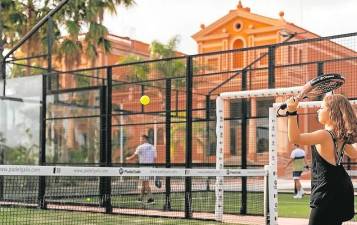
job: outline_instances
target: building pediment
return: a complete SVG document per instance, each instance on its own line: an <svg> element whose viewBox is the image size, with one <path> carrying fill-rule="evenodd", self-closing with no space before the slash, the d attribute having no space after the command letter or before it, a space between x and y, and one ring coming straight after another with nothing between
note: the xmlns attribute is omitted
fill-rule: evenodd
<svg viewBox="0 0 357 225"><path fill-rule="evenodd" d="M286 23L283 18L279 19L275 19L255 14L251 13L249 9L243 8L238 8L231 11L225 16L216 21L207 27L201 26L201 30L192 36L196 41L200 41L209 39L213 39L221 33L225 33L225 27L233 21L239 20L245 23L250 23L259 24L259 27L255 28L256 27L245 27L245 31L248 33L252 33L265 32L271 30L277 30L282 28Z"/></svg>

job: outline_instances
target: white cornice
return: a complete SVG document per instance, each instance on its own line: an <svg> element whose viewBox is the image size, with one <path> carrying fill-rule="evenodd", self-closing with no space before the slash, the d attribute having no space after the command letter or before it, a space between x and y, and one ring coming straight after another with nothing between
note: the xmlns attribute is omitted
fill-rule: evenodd
<svg viewBox="0 0 357 225"><path fill-rule="evenodd" d="M262 33L271 32L278 31L284 28L284 26L280 25L282 26L273 26L260 28L252 29L245 29L246 33L251 34L255 34Z"/></svg>
<svg viewBox="0 0 357 225"><path fill-rule="evenodd" d="M198 41L204 41L209 40L220 39L227 38L231 35L227 33L224 33L220 34L214 34L207 36L201 37L195 40Z"/></svg>
<svg viewBox="0 0 357 225"><path fill-rule="evenodd" d="M206 35L213 31L215 29L225 24L233 19L238 18L245 18L251 20L257 21L261 23L263 23L274 26L281 26L285 24L286 24L286 22L282 20L274 19L255 14L242 10L236 9L238 10L231 10L228 14L205 28L193 35L192 34L192 38L196 40L196 41Z"/></svg>

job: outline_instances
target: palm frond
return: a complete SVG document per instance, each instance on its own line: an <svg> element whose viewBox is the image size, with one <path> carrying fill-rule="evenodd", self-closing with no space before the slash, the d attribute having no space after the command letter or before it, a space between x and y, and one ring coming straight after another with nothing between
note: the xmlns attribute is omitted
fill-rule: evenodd
<svg viewBox="0 0 357 225"><path fill-rule="evenodd" d="M59 55L60 58L64 57L65 61L65 63L70 65L79 64L80 62L80 58L82 50L82 45L80 42L71 40L72 39L65 39L61 44L60 48Z"/></svg>
<svg viewBox="0 0 357 225"><path fill-rule="evenodd" d="M88 55L90 59L94 59L96 58L98 54L96 48L96 46L90 43L88 43L87 46L86 50L86 54Z"/></svg>
<svg viewBox="0 0 357 225"><path fill-rule="evenodd" d="M79 35L81 27L78 21L68 20L65 25L67 30L70 35L70 36L75 37L77 37Z"/></svg>
<svg viewBox="0 0 357 225"><path fill-rule="evenodd" d="M101 37L100 39L99 37L98 43L97 43L99 47L101 47L104 51L105 52L107 53L111 51L112 46L110 41L103 37Z"/></svg>
<svg viewBox="0 0 357 225"><path fill-rule="evenodd" d="M88 32L86 34L86 38L85 36L86 41L91 42L91 41L98 42L99 39L105 37L109 33L106 27L101 24L92 22L93 23L90 23Z"/></svg>

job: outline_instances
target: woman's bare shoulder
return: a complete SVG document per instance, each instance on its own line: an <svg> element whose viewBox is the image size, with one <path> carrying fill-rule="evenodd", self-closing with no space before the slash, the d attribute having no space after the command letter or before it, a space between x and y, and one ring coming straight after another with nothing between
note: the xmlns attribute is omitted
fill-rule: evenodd
<svg viewBox="0 0 357 225"><path fill-rule="evenodd" d="M311 145L322 144L328 143L329 139L329 133L325 130L323 129L319 129L321 130L317 130L310 133L306 133L300 134L299 140L298 143L299 144Z"/></svg>
<svg viewBox="0 0 357 225"><path fill-rule="evenodd" d="M313 134L317 136L323 137L323 138L327 137L326 138L331 136L329 132L325 129L321 129L317 130L310 133Z"/></svg>

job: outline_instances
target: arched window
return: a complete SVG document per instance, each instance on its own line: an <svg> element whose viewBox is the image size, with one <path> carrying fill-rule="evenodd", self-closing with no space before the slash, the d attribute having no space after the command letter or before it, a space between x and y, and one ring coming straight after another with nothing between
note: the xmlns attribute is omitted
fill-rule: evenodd
<svg viewBox="0 0 357 225"><path fill-rule="evenodd" d="M157 133L157 145L163 145L164 143L164 137L165 139L164 135L164 131L163 128L158 128Z"/></svg>
<svg viewBox="0 0 357 225"><path fill-rule="evenodd" d="M150 141L149 142L150 144L154 144L154 130L155 129L151 128L148 130L148 134Z"/></svg>
<svg viewBox="0 0 357 225"><path fill-rule="evenodd" d="M243 51L238 51L233 53L233 68L242 68L244 64L244 56ZM233 46L234 49L240 49L244 47L244 44L242 40L238 39L234 41Z"/></svg>

